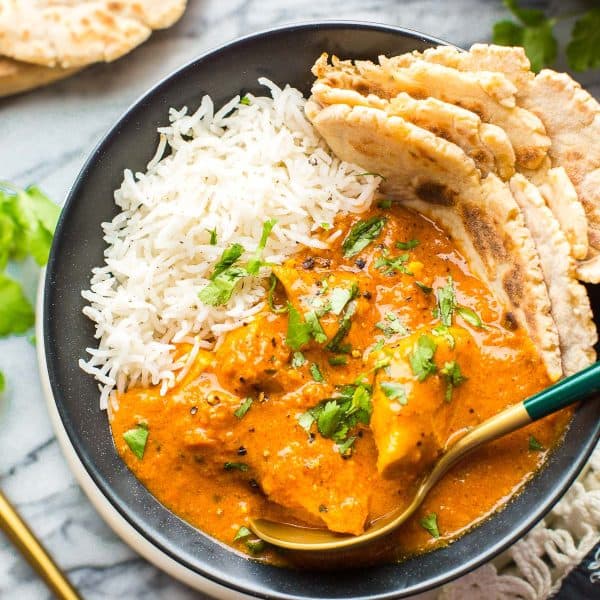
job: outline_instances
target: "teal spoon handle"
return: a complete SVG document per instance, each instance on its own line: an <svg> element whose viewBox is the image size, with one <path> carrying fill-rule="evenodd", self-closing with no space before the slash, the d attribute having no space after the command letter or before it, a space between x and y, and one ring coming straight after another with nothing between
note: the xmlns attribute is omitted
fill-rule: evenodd
<svg viewBox="0 0 600 600"><path fill-rule="evenodd" d="M526 399L523 404L532 421L540 419L573 403L584 399L600 391L600 361L583 370L562 380L550 387Z"/></svg>

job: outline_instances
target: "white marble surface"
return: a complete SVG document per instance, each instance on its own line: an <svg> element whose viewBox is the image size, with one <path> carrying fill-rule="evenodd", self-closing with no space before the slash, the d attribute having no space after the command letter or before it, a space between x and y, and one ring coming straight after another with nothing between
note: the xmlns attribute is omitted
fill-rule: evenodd
<svg viewBox="0 0 600 600"><path fill-rule="evenodd" d="M388 0L190 0L187 13L173 29L155 34L148 43L115 64L93 66L76 77L40 91L0 101L0 178L22 185L37 183L58 202L62 201L89 151L120 114L147 88L175 68L208 49L235 37L275 25L312 19L337 18L378 21L421 30L463 46L487 39L493 22L505 14L499 0L412 1ZM54 438L40 388L34 348L23 336L0 341L0 369L7 375L8 390L0 400L0 485L87 599L140 598L148 599L180 600L201 597L155 569L124 545L105 525L74 482ZM13 548L0 535L0 599L35 600L51 597ZM25 272L33 296L38 272L28 264ZM587 75L589 84L600 80L600 75Z"/></svg>

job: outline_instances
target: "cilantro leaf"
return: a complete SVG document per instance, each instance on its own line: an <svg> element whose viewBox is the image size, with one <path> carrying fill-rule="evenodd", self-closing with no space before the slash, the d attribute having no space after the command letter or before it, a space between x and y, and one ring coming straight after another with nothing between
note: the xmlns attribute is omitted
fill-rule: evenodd
<svg viewBox="0 0 600 600"><path fill-rule="evenodd" d="M386 221L385 217L374 216L365 221L360 221L353 226L342 244L342 248L344 252L344 257L349 258L357 254L378 237L382 231Z"/></svg>
<svg viewBox="0 0 600 600"><path fill-rule="evenodd" d="M312 377L315 382L321 383L324 381L324 377L320 370L318 365L316 363L312 363L309 368Z"/></svg>
<svg viewBox="0 0 600 600"><path fill-rule="evenodd" d="M413 373L419 382L423 381L430 375L436 373L437 368L432 360L436 350L437 346L434 340L427 335L422 334L415 345L412 352L409 356L409 360Z"/></svg>
<svg viewBox="0 0 600 600"><path fill-rule="evenodd" d="M500 21L494 25L493 34L493 42L502 45L523 46L531 64L532 70L537 72L546 65L552 64L556 58L557 52L557 42L553 32L556 20L547 18L543 11L535 9L520 8L516 0L505 0L503 4L519 19L520 23L507 20Z"/></svg>
<svg viewBox="0 0 600 600"><path fill-rule="evenodd" d="M260 240L254 256L248 263L247 270L251 275L257 275L262 265L263 265L262 256L264 250L269 236L273 228L276 223L276 219L268 219L264 222Z"/></svg>
<svg viewBox="0 0 600 600"><path fill-rule="evenodd" d="M144 455L145 449L149 434L147 425L142 423L123 433L123 437L131 450L137 458L141 460Z"/></svg>
<svg viewBox="0 0 600 600"><path fill-rule="evenodd" d="M339 329L327 345L326 348L333 352L344 352L341 343L348 334L351 327L352 321L351 319L356 309L356 303L351 301L347 306L344 315L340 321Z"/></svg>
<svg viewBox="0 0 600 600"><path fill-rule="evenodd" d="M406 274L411 275L413 274L407 269L406 264L409 258L409 254L404 254L394 257L390 257L387 249L384 249L381 256L376 259L375 264L375 268L383 271L387 275L392 275L395 271Z"/></svg>
<svg viewBox="0 0 600 600"><path fill-rule="evenodd" d="M240 104L248 106L252 103L251 102L248 96L249 95L244 95L240 100Z"/></svg>
<svg viewBox="0 0 600 600"><path fill-rule="evenodd" d="M253 403L253 399L249 397L244 400L244 401L234 412L234 416L238 418L238 419L242 419L251 407Z"/></svg>
<svg viewBox="0 0 600 600"><path fill-rule="evenodd" d="M391 208L392 204L392 200L390 199L381 199L377 204L378 208L386 209Z"/></svg>
<svg viewBox="0 0 600 600"><path fill-rule="evenodd" d="M209 241L210 245L217 245L217 232L216 228L214 228L210 230L206 229L210 236L210 240Z"/></svg>
<svg viewBox="0 0 600 600"><path fill-rule="evenodd" d="M308 433L310 430L312 425L315 421L315 418L311 412L307 410L307 412L302 413L296 417L299 425Z"/></svg>
<svg viewBox="0 0 600 600"><path fill-rule="evenodd" d="M0 273L0 337L6 336L10 334L23 333L29 329L34 323L34 313L33 308L25 296L19 283L5 274Z"/></svg>
<svg viewBox="0 0 600 600"><path fill-rule="evenodd" d="M331 400L326 402L316 419L319 433L324 437L328 438L332 438L341 422L344 412L342 406L334 400Z"/></svg>
<svg viewBox="0 0 600 600"><path fill-rule="evenodd" d="M267 301L271 311L277 314L281 314L288 311L288 306L275 306L274 299L274 295L275 289L277 285L278 279L274 273L270 273L269 286L267 296Z"/></svg>
<svg viewBox="0 0 600 600"><path fill-rule="evenodd" d="M212 306L220 306L225 304L230 300L238 281L249 274L244 268L238 267L230 267L211 277L212 281L198 293L198 297L204 304Z"/></svg>
<svg viewBox="0 0 600 600"><path fill-rule="evenodd" d="M6 382L5 377L2 371L0 371L0 393L4 392L4 391L6 388Z"/></svg>
<svg viewBox="0 0 600 600"><path fill-rule="evenodd" d="M455 340L452 334L446 325L441 324L432 329L432 333L436 336L441 337L445 339L450 349L454 349L455 345Z"/></svg>
<svg viewBox="0 0 600 600"><path fill-rule="evenodd" d="M572 33L572 38L566 49L566 54L571 68L576 71L580 71L600 67L600 8L593 8L578 19L575 23Z"/></svg>
<svg viewBox="0 0 600 600"><path fill-rule="evenodd" d="M446 379L447 385L445 395L445 402L451 402L454 388L462 384L467 379L462 375L460 367L457 362L454 360L445 363L443 368L440 370L440 374Z"/></svg>
<svg viewBox="0 0 600 600"><path fill-rule="evenodd" d="M529 436L528 445L530 450L535 451L543 451L544 449L543 445L532 435Z"/></svg>
<svg viewBox="0 0 600 600"><path fill-rule="evenodd" d="M311 328L304 320L301 314L292 304L288 302L288 323L286 339L286 344L291 348L296 351L300 350L305 345L309 342L311 335Z"/></svg>
<svg viewBox="0 0 600 600"><path fill-rule="evenodd" d="M379 384L381 389L385 395L387 397L391 400L397 400L400 404L405 405L407 404L407 398L405 389L403 385L394 382L388 381L383 381Z"/></svg>
<svg viewBox="0 0 600 600"><path fill-rule="evenodd" d="M326 342L328 338L323 328L315 311L311 311L305 314L306 325L308 326L310 333L317 343L322 344Z"/></svg>
<svg viewBox="0 0 600 600"><path fill-rule="evenodd" d="M333 356L328 358L328 361L331 366L338 366L347 365L348 363L348 357L344 355L336 355L338 356Z"/></svg>
<svg viewBox="0 0 600 600"><path fill-rule="evenodd" d="M224 250L220 259L216 263L212 274L210 278L212 280L216 279L220 274L224 272L237 262L245 250L243 246L238 243L234 243Z"/></svg>
<svg viewBox="0 0 600 600"><path fill-rule="evenodd" d="M437 519L437 513L431 513L421 518L419 523L425 530L429 532L431 536L437 539L440 535Z"/></svg>
<svg viewBox="0 0 600 600"><path fill-rule="evenodd" d="M486 328L480 316L476 312L469 308L461 305L457 307L456 311L466 322L475 327L480 328Z"/></svg>
<svg viewBox="0 0 600 600"><path fill-rule="evenodd" d="M402 323L400 319L393 313L390 312L385 315L385 320L378 322L375 326L383 332L386 337L389 337L395 334L404 335L408 335L409 331Z"/></svg>
<svg viewBox="0 0 600 600"><path fill-rule="evenodd" d="M409 250L414 248L419 245L420 241L417 239L411 239L410 241L404 242L399 241L395 243L395 247L398 249L405 250Z"/></svg>
<svg viewBox="0 0 600 600"><path fill-rule="evenodd" d="M257 554L263 551L266 546L265 542L261 539L256 538L258 539L246 540L245 544L249 551L253 554Z"/></svg>
<svg viewBox="0 0 600 600"><path fill-rule="evenodd" d="M347 440L340 444L337 444L337 448L339 453L342 457L349 457L352 453L352 447L357 438L356 436L352 436L347 438Z"/></svg>
<svg viewBox="0 0 600 600"><path fill-rule="evenodd" d="M252 534L251 530L244 526L241 526L238 530L234 538L233 537L233 541L237 541L244 538L248 537Z"/></svg>
<svg viewBox="0 0 600 600"><path fill-rule="evenodd" d="M249 466L245 463L239 462L232 462L228 461L224 463L224 468L226 471L237 470L242 471L240 472L245 472L249 470Z"/></svg>
<svg viewBox="0 0 600 600"><path fill-rule="evenodd" d="M449 327L452 323L452 316L456 306L456 299L452 277L448 277L446 285L436 290L437 305L439 317L443 325Z"/></svg>
<svg viewBox="0 0 600 600"><path fill-rule="evenodd" d="M354 282L350 289L336 287L331 292L329 302L329 307L332 313L336 315L339 315L345 307L349 301L355 298L358 292L358 285Z"/></svg>

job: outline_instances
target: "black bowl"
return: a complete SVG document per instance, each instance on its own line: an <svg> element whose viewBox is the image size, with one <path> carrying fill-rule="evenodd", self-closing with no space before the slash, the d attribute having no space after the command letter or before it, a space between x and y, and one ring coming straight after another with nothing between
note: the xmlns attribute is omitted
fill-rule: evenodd
<svg viewBox="0 0 600 600"><path fill-rule="evenodd" d="M600 402L591 402L579 407L563 442L552 454L545 468L528 483L523 492L501 511L451 545L399 564L339 572L315 572L276 568L246 560L184 522L160 504L127 469L115 450L105 414L98 409L98 391L93 379L78 368L78 359L85 356L85 348L94 344L92 323L82 315L81 290L87 288L92 267L102 264L104 246L100 224L114 217L113 191L120 185L124 168L143 171L157 144L156 127L167 122L168 107L197 106L203 94L210 94L217 106L243 91L259 92L257 78L264 75L279 84L289 83L308 94L312 79L310 67L323 50L350 58L375 58L380 53L391 55L444 43L433 38L395 27L353 22L324 22L288 26L246 37L210 52L170 75L136 102L114 126L91 155L77 179L60 218L47 269L44 303L45 350L51 386L57 407L70 441L95 484L119 513L148 541L187 568L234 590L269 598L384 598L406 596L434 587L477 567L517 540L551 508L578 474L598 438L600 427ZM600 308L599 297L594 294L594 309Z"/></svg>

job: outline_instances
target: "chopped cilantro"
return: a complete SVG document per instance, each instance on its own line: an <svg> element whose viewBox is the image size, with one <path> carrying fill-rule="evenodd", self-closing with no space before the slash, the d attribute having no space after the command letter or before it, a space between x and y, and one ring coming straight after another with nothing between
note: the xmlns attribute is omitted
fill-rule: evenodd
<svg viewBox="0 0 600 600"><path fill-rule="evenodd" d="M408 330L402 323L399 318L393 313L390 312L385 315L385 320L378 322L375 326L383 332L386 337L391 336L395 334L404 335L402 336L409 334Z"/></svg>
<svg viewBox="0 0 600 600"><path fill-rule="evenodd" d="M419 382L423 381L430 375L436 373L437 369L432 360L436 350L437 346L434 340L427 335L423 334L419 338L413 349L409 357L409 361L413 372Z"/></svg>
<svg viewBox="0 0 600 600"><path fill-rule="evenodd" d="M456 299L453 281L449 275L446 285L437 289L436 291L438 315L443 325L449 327L452 323L452 316L456 306Z"/></svg>
<svg viewBox="0 0 600 600"><path fill-rule="evenodd" d="M322 383L324 380L324 378L319 368L319 367L316 363L312 363L309 368L312 377L315 382Z"/></svg>
<svg viewBox="0 0 600 600"><path fill-rule="evenodd" d="M358 293L358 285L354 282L349 289L337 287L332 289L329 301L329 308L332 313L336 315L340 314L347 304L350 301L356 297Z"/></svg>
<svg viewBox="0 0 600 600"><path fill-rule="evenodd" d="M249 466L245 463L241 462L230 462L228 461L224 463L224 468L226 471L237 470L242 471L240 472L245 472L249 470Z"/></svg>
<svg viewBox="0 0 600 600"><path fill-rule="evenodd" d="M302 352L298 351L295 351L292 357L292 361L291 363L292 367L296 369L301 367L306 363L306 359Z"/></svg>
<svg viewBox="0 0 600 600"><path fill-rule="evenodd" d="M399 241L395 243L395 247L398 249L403 250L409 250L414 248L420 244L419 240L415 239L411 239L410 241L404 242Z"/></svg>
<svg viewBox="0 0 600 600"><path fill-rule="evenodd" d="M354 225L343 242L342 247L345 258L349 258L357 254L378 237L382 231L387 218L375 216L365 221L360 221Z"/></svg>
<svg viewBox="0 0 600 600"><path fill-rule="evenodd" d="M432 333L436 336L441 337L445 339L450 349L454 349L455 345L455 340L453 336L448 327L442 324L441 324L432 329Z"/></svg>
<svg viewBox="0 0 600 600"><path fill-rule="evenodd" d="M360 383L359 384L343 386L337 396L325 399L308 411L298 417L298 422L308 433L316 421L318 431L323 437L332 439L338 444L342 444L347 441L350 430L360 423L369 424L372 410L371 395L371 386Z"/></svg>
<svg viewBox="0 0 600 600"><path fill-rule="evenodd" d="M233 266L239 259L245 250L242 245L235 243L228 247L223 253L220 259L215 265L212 275L210 277L210 283L201 290L198 295L199 299L205 304L213 306L219 306L227 303L230 299L237 283L241 278L249 274L247 270L243 268Z"/></svg>
<svg viewBox="0 0 600 600"><path fill-rule="evenodd" d="M340 444L337 444L337 448L339 453L342 457L349 457L352 453L352 446L356 440L356 436L348 437L346 441Z"/></svg>
<svg viewBox="0 0 600 600"><path fill-rule="evenodd" d="M425 294L430 294L433 290L433 288L425 285L424 283L419 281L415 281L415 285L421 289Z"/></svg>
<svg viewBox="0 0 600 600"><path fill-rule="evenodd" d="M309 342L311 335L311 328L304 320L301 314L292 304L288 302L288 323L286 339L286 344L294 350L298 351L303 346Z"/></svg>
<svg viewBox="0 0 600 600"><path fill-rule="evenodd" d="M376 268L382 271L387 275L391 275L396 272L412 275L412 273L407 269L406 264L410 256L407 253L394 257L390 257L387 249L384 249L381 256L375 261L375 268Z"/></svg>
<svg viewBox="0 0 600 600"><path fill-rule="evenodd" d="M385 343L385 339L384 338L380 338L370 349L367 354L371 354L372 352L376 352L380 350L384 347Z"/></svg>
<svg viewBox="0 0 600 600"><path fill-rule="evenodd" d="M233 537L233 541L237 541L250 536L252 534L251 530L244 526L241 526L238 530L234 538Z"/></svg>
<svg viewBox="0 0 600 600"><path fill-rule="evenodd" d="M461 305L457 307L456 311L466 322L475 327L480 328L486 328L482 320L476 312L469 308Z"/></svg>
<svg viewBox="0 0 600 600"><path fill-rule="evenodd" d="M251 104L250 100L247 94L240 99L240 104L248 106Z"/></svg>
<svg viewBox="0 0 600 600"><path fill-rule="evenodd" d="M445 363L443 368L440 370L440 374L443 375L446 380L447 384L445 395L445 401L448 402L452 401L453 389L463 383L467 379L462 375L460 367L457 362L454 360Z"/></svg>
<svg viewBox="0 0 600 600"><path fill-rule="evenodd" d="M339 329L327 345L326 348L333 352L344 352L344 348L341 343L348 333L351 327L352 322L351 319L356 309L356 303L352 301L348 303L343 316L340 321Z"/></svg>
<svg viewBox="0 0 600 600"><path fill-rule="evenodd" d="M331 229L333 225L327 222L321 222L320 225L322 229L327 230Z"/></svg>
<svg viewBox="0 0 600 600"><path fill-rule="evenodd" d="M284 313L288 311L288 306L275 306L274 299L274 292L277 285L278 280L275 274L271 273L269 280L269 287L267 297L267 301L272 312L279 314Z"/></svg>
<svg viewBox="0 0 600 600"><path fill-rule="evenodd" d="M209 233L210 236L210 240L209 241L210 245L217 245L217 232L216 228L214 228L210 230L209 229L205 230Z"/></svg>
<svg viewBox="0 0 600 600"><path fill-rule="evenodd" d="M137 458L141 460L143 458L147 441L149 435L148 426L144 423L140 423L135 427L123 433L123 437L131 450Z"/></svg>
<svg viewBox="0 0 600 600"><path fill-rule="evenodd" d="M234 416L238 418L239 419L243 418L250 408L253 402L253 398L247 397L244 401L234 412Z"/></svg>
<svg viewBox="0 0 600 600"><path fill-rule="evenodd" d="M429 532L431 536L437 539L440 535L437 519L437 513L431 513L421 518L419 523L425 530Z"/></svg>
<svg viewBox="0 0 600 600"><path fill-rule="evenodd" d="M265 542L261 539L255 538L257 539L247 540L245 543L249 551L253 554L257 554L263 551L266 546Z"/></svg>
<svg viewBox="0 0 600 600"><path fill-rule="evenodd" d="M382 381L380 384L381 389L385 395L387 397L391 400L397 400L400 404L405 405L407 404L407 398L405 389L403 385L394 382L388 381Z"/></svg>
<svg viewBox="0 0 600 600"><path fill-rule="evenodd" d="M344 355L338 355L327 358L330 365L335 366L347 365L348 361L348 357Z"/></svg>
<svg viewBox="0 0 600 600"><path fill-rule="evenodd" d="M377 204L378 208L386 209L391 208L392 204L392 200L390 199L381 199Z"/></svg>
<svg viewBox="0 0 600 600"><path fill-rule="evenodd" d="M254 256L248 263L247 268L248 273L252 275L257 275L262 265L263 267L262 255L267 243L268 238L272 230L276 223L276 219L268 219L264 222L260 240Z"/></svg>
<svg viewBox="0 0 600 600"><path fill-rule="evenodd" d="M327 341L327 337L319 321L319 319L315 311L309 311L305 316L306 325L308 326L310 334L315 340L318 343L322 344Z"/></svg>
<svg viewBox="0 0 600 600"><path fill-rule="evenodd" d="M0 393L4 392L4 391L6 387L6 382L5 377L2 371L0 371Z"/></svg>
<svg viewBox="0 0 600 600"><path fill-rule="evenodd" d="M529 449L533 451L542 451L545 449L541 443L532 435L530 435L528 441Z"/></svg>

